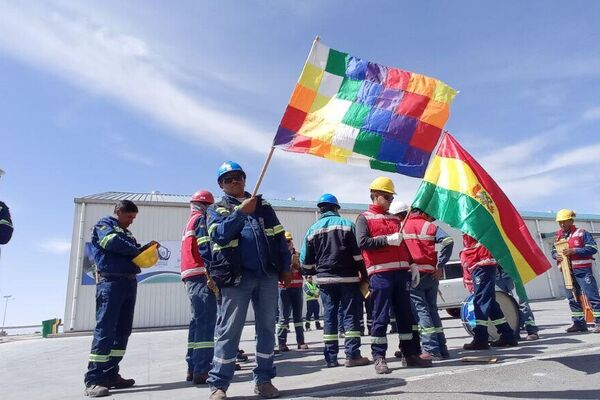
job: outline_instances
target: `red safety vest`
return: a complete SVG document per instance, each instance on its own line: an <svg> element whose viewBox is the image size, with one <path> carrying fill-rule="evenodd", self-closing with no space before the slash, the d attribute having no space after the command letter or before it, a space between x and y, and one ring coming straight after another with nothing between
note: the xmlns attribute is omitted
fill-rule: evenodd
<svg viewBox="0 0 600 400"><path fill-rule="evenodd" d="M585 247L583 236L585 230L581 228L577 228L574 226L572 226L567 240L569 245L569 248L574 249L581 248ZM573 269L584 268L591 268L593 259L594 259L592 255L581 256L576 254L571 254L569 258ZM562 234L562 230L557 230L555 238L555 242L563 238Z"/></svg>
<svg viewBox="0 0 600 400"><path fill-rule="evenodd" d="M278 284L280 289L281 288L285 288L283 289L292 288L301 288L303 285L303 278L299 271L295 270L297 269L292 268L291 271L291 280L289 285L284 285L280 283Z"/></svg>
<svg viewBox="0 0 600 400"><path fill-rule="evenodd" d="M184 279L206 274L206 269L204 261L200 255L198 239L202 239L196 237L195 229L199 218L203 216L202 212L194 210L191 214L183 234L181 250L181 279L184 280Z"/></svg>
<svg viewBox="0 0 600 400"><path fill-rule="evenodd" d="M463 272L463 281L465 285L472 294L473 291L472 274L475 268L498 265L496 261L491 254L480 242L468 235L463 234L463 250L459 253Z"/></svg>
<svg viewBox="0 0 600 400"><path fill-rule="evenodd" d="M390 271L410 269L411 257L406 245L403 241L400 246L386 246L374 249L364 249L361 251L368 275ZM392 215L385 212L381 207L371 204L368 211L361 213L366 219L369 232L371 237L383 236L399 232L401 222L398 216Z"/></svg>
<svg viewBox="0 0 600 400"><path fill-rule="evenodd" d="M420 214L411 214L405 224L403 231L403 238L409 250L414 263L422 273L432 273L436 271L437 267L437 253L435 247L435 237L437 229L436 225L428 221L424 215Z"/></svg>

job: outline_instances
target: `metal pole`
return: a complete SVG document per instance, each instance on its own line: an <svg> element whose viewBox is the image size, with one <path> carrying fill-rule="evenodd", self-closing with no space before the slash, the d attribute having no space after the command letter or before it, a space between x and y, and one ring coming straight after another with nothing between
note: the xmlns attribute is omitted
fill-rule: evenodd
<svg viewBox="0 0 600 400"><path fill-rule="evenodd" d="M10 298L11 300L12 296L13 295L2 296L5 300L5 306L3 318L2 327L2 331L4 331L5 324L5 320L7 311L7 305Z"/></svg>
<svg viewBox="0 0 600 400"><path fill-rule="evenodd" d="M85 216L86 204L84 201L81 205L79 220L78 231L77 250L75 264L75 270L73 286L73 293L71 301L71 311L69 325L69 331L74 330L76 317L77 317L77 308L79 300L79 290L81 283L83 268L84 247L85 245L84 240Z"/></svg>

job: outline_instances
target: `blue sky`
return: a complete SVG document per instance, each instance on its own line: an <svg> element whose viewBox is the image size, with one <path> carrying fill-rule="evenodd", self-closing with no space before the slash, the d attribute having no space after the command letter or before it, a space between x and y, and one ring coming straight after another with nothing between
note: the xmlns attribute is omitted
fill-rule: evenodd
<svg viewBox="0 0 600 400"><path fill-rule="evenodd" d="M26 3L8 0L0 3L0 138L1 148L0 167L8 173L0 182L0 196L11 208L16 228L12 242L3 248L0 263L0 295L13 294L7 317L8 325L35 323L52 316L63 316L75 197L107 191L190 193L201 187L217 191L215 169L227 158L242 163L253 185L315 35L329 46L377 62L436 77L459 89L446 127L498 182L520 210L546 211L567 207L583 213L600 213L600 133L600 30L595 17L600 14L600 3L576 1L568 2L392 1L246 1L166 1L43 1ZM266 197L312 200L325 191L335 193L343 202L368 202L367 185L379 172L329 162L320 158L277 152L261 189ZM420 180L395 175L399 197L410 203Z"/></svg>

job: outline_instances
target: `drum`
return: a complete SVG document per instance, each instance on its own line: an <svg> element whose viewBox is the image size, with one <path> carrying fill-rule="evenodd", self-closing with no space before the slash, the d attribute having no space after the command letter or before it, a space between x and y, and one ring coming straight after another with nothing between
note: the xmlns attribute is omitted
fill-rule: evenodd
<svg viewBox="0 0 600 400"><path fill-rule="evenodd" d="M497 303L498 303L503 313L505 318L517 337L519 333L519 308L518 304L512 296L502 291L496 291L495 294ZM476 325L473 302L474 295L470 294L461 305L460 314L463 326L468 333L472 336L474 336L474 332L473 330ZM499 339L500 336L490 319L488 329L489 339L493 341Z"/></svg>

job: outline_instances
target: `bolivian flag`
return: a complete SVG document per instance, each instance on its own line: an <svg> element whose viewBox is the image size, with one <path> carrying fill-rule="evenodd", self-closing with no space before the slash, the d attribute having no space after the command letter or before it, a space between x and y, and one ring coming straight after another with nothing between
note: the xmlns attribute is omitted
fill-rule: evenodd
<svg viewBox="0 0 600 400"><path fill-rule="evenodd" d="M518 290L520 286L546 271L550 268L550 264L532 237L522 218L502 190L470 154L466 152L450 134L446 133L434 157L430 163L414 200L413 206L475 238L487 248L502 267L514 280Z"/></svg>

